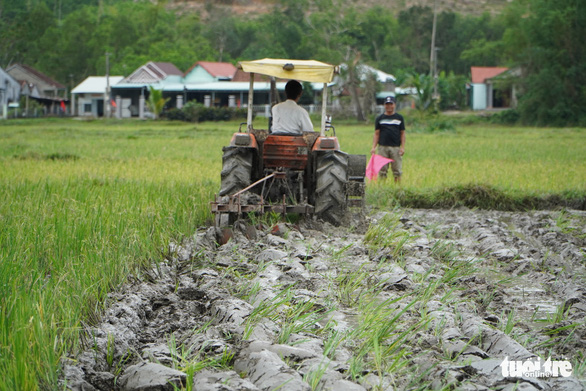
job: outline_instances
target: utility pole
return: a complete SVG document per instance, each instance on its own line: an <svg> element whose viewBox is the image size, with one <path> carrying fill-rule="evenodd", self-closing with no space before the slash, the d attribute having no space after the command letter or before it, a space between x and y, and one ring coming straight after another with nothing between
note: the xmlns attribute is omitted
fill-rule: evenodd
<svg viewBox="0 0 586 391"><path fill-rule="evenodd" d="M111 53L107 52L105 53L106 57L106 87L104 103L105 117L110 119L111 115L110 94L109 72L109 57Z"/></svg>
<svg viewBox="0 0 586 391"><path fill-rule="evenodd" d="M433 92L432 99L435 100L439 97L437 87L438 87L437 62L437 50L438 50L435 46L437 22L437 6L438 0L434 0L433 20L432 29L432 34L430 56L430 75L433 79L434 86L433 87Z"/></svg>

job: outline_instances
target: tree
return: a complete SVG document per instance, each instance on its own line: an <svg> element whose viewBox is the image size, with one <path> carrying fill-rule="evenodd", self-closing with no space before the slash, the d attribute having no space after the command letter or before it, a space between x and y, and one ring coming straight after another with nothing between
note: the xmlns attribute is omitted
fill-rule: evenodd
<svg viewBox="0 0 586 391"><path fill-rule="evenodd" d="M149 86L149 96L146 102L149 109L154 115L156 120L158 119L165 105L169 100L171 98L163 98L162 90L158 90L151 86Z"/></svg>
<svg viewBox="0 0 586 391"><path fill-rule="evenodd" d="M513 42L517 51L516 62L522 69L524 76L520 81L524 91L519 98L519 109L522 121L528 123L552 126L574 124L586 125L586 52L583 41L586 36L586 5L583 0L559 0L554 2L545 0L532 0L528 5L528 14L509 32L508 37L515 36L523 37Z"/></svg>
<svg viewBox="0 0 586 391"><path fill-rule="evenodd" d="M415 88L417 93L416 100L416 108L420 111L425 111L433 108L432 102L433 88L434 82L433 77L426 73L424 74L419 74L413 73L407 83Z"/></svg>

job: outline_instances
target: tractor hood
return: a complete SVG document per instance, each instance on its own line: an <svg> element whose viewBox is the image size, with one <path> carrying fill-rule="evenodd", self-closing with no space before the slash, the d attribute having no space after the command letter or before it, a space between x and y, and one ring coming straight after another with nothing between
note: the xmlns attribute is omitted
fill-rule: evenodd
<svg viewBox="0 0 586 391"><path fill-rule="evenodd" d="M247 61L240 62L240 67L246 72L266 75L286 79L292 79L309 82L329 83L333 80L334 74L338 72L338 67L333 65L313 60L301 60L279 59L272 59L266 58L261 60Z"/></svg>

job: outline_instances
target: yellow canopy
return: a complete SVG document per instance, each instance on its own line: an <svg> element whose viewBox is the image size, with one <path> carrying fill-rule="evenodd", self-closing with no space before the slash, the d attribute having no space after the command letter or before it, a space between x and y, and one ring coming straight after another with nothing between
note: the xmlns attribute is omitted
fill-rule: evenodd
<svg viewBox="0 0 586 391"><path fill-rule="evenodd" d="M247 61L240 62L240 65L245 72L254 73L272 76L284 79L293 79L302 81L328 83L332 81L337 67L329 64L313 60L302 60L272 59L266 58L261 60Z"/></svg>

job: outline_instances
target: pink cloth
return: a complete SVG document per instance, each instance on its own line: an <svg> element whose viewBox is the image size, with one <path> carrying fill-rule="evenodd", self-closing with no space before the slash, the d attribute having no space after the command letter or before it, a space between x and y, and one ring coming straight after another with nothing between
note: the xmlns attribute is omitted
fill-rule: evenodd
<svg viewBox="0 0 586 391"><path fill-rule="evenodd" d="M393 160L384 157L376 154L372 155L366 168L366 177L370 180L376 179L378 174L382 167L391 162L393 162Z"/></svg>

